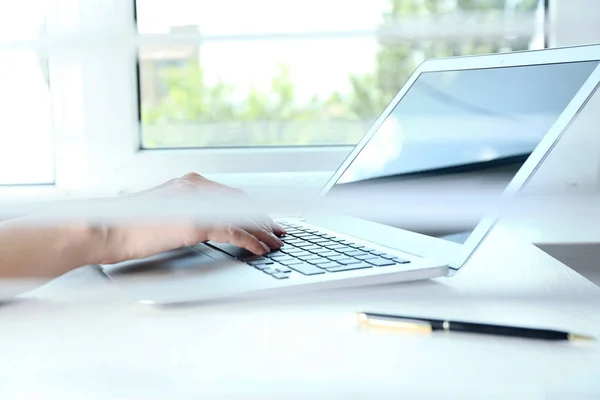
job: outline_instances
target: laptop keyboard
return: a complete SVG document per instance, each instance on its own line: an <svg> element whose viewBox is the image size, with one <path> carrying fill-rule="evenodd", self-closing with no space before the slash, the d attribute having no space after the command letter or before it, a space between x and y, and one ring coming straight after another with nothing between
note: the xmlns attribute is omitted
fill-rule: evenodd
<svg viewBox="0 0 600 400"><path fill-rule="evenodd" d="M286 244L281 249L267 254L261 257L253 257L243 261L257 269L278 279L287 279L293 277L293 271L308 276L378 267L391 266L411 263L407 260L373 249L312 229L293 224L282 224L288 234L280 239Z"/></svg>

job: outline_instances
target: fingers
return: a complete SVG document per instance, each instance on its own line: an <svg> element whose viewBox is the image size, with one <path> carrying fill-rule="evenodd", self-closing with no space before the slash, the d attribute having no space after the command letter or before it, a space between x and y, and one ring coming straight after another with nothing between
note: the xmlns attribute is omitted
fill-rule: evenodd
<svg viewBox="0 0 600 400"><path fill-rule="evenodd" d="M208 236L208 240L223 243L228 243L246 249L251 252L258 255L263 255L267 253L271 250L266 244L260 241L257 237L242 229L231 224L227 226L212 229Z"/></svg>
<svg viewBox="0 0 600 400"><path fill-rule="evenodd" d="M272 220L272 219L265 215L265 216L260 217L257 221L258 224L264 229L269 232L273 233L277 236L283 236L287 233L284 228Z"/></svg>
<svg viewBox="0 0 600 400"><path fill-rule="evenodd" d="M285 229L283 227L272 220L271 219L270 224L271 230L273 231L275 235L280 236L285 236L287 233Z"/></svg>
<svg viewBox="0 0 600 400"><path fill-rule="evenodd" d="M196 173L188 173L181 178L182 181L188 182L198 187L204 187L209 188L227 195L242 196L247 196L247 194L242 190L230 187L208 179ZM273 232L277 236L282 236L286 234L286 231L279 225L266 215L264 215L256 221L262 228L269 232Z"/></svg>
<svg viewBox="0 0 600 400"><path fill-rule="evenodd" d="M240 226L240 227L256 237L261 241L267 245L271 250L276 250L282 247L284 244L274 233L269 227L264 227L252 220L248 220L248 221Z"/></svg>
<svg viewBox="0 0 600 400"><path fill-rule="evenodd" d="M238 226L231 224L214 226L208 230L207 240L210 240L223 243L229 243L236 246L244 248L258 255L263 255L271 251L276 250L282 247L283 243L273 232L263 229L253 221L248 220L242 225Z"/></svg>

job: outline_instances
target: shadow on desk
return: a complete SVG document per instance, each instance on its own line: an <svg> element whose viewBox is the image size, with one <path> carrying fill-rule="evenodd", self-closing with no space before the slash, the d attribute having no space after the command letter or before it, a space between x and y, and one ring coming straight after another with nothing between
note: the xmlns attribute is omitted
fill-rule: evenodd
<svg viewBox="0 0 600 400"><path fill-rule="evenodd" d="M534 244L547 254L564 264L595 284L600 286L600 269L599 265L600 257L600 243L570 243L542 244Z"/></svg>
<svg viewBox="0 0 600 400"><path fill-rule="evenodd" d="M440 298L452 297L456 290L439 282L432 280L424 280L422 281L402 282L334 289L313 290L298 294L294 293L272 296L231 299L231 298L224 299L206 300L174 304L152 305L145 306L157 310L165 310L187 309L197 307L239 306L252 308L265 307L293 307L297 305L305 307L309 303L312 308L329 308L337 305L347 309L362 308L370 303L379 304L384 304L389 301L397 304L398 300L439 302ZM433 294L428 300L426 293Z"/></svg>

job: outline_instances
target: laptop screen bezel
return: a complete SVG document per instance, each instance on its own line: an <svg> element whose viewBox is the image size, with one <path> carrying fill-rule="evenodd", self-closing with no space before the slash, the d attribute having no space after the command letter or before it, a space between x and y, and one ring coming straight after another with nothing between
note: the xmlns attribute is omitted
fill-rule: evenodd
<svg viewBox="0 0 600 400"><path fill-rule="evenodd" d="M319 197L325 196L368 143L422 73L433 72L458 71L556 64L576 63L590 61L600 61L600 45L581 46L474 56L427 60L416 69L401 89L376 120L372 126L346 158L319 193ZM532 153L507 186L502 196L514 196L524 187L568 127L583 108L596 89L600 80L600 65L598 65L566 107ZM490 215L483 218L462 245L458 245L447 258L447 263L451 268L458 269L466 262L493 227L497 220L497 216ZM440 258L439 254L428 254L427 245L420 250L397 248L418 256ZM315 216L304 212L303 218L310 219ZM414 232L406 231L412 234L425 237ZM441 249L450 249L450 247L443 245Z"/></svg>

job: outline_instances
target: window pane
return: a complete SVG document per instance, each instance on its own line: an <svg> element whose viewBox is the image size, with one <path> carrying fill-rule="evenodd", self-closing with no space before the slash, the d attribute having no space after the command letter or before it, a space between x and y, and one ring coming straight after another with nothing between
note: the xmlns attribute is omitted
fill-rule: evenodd
<svg viewBox="0 0 600 400"><path fill-rule="evenodd" d="M395 94L417 65L426 58L539 48L543 46L543 0L370 0L305 0L301 2L286 0L223 0L219 2L195 0L162 1L158 0L136 0L139 33L168 34L198 35L203 40L161 44L147 44L140 49L140 89L143 146L149 148L168 147L334 145L356 143ZM457 17L460 25L475 21L494 21L507 28L497 36L468 37L435 31L441 18ZM434 36L416 39L396 34L408 23L424 23L413 31L432 31Z"/></svg>
<svg viewBox="0 0 600 400"><path fill-rule="evenodd" d="M0 111L0 135L1 139L0 154L0 184L45 184L54 182L54 165L51 110L46 60L32 51L18 51L10 49L10 44L16 40L30 40L38 37L43 30L46 0L10 2L0 5L0 41L6 45L0 52Z"/></svg>

